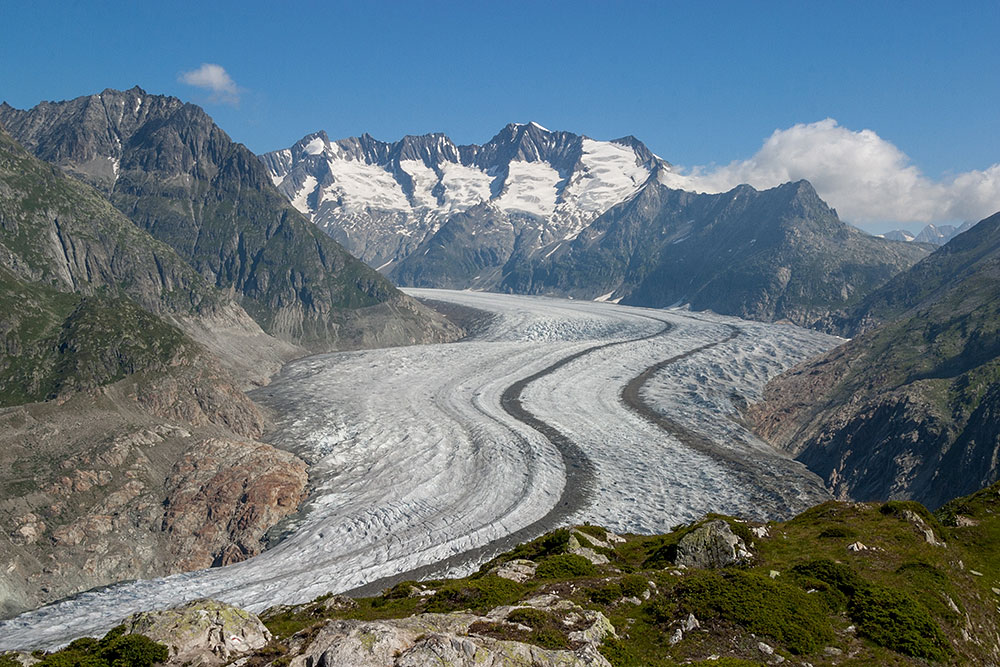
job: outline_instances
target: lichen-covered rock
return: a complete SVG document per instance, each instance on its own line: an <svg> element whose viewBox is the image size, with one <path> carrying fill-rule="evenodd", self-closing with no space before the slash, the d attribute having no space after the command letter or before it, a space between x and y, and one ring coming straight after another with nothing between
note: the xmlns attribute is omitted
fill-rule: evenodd
<svg viewBox="0 0 1000 667"><path fill-rule="evenodd" d="M499 639L471 632L473 624L485 618L464 612L445 614L426 613L404 618L372 622L355 620L330 620L319 631L303 652L292 659L289 667L333 667L343 665L355 667L415 667L429 664L463 666L521 666L610 667L597 648L606 636L617 637L614 626L601 612L584 609L572 602L553 595L541 595L517 605L497 607L486 614L485 620L502 623L513 610L526 607L561 613L578 629L568 634L574 650L550 650L529 643Z"/></svg>
<svg viewBox="0 0 1000 667"><path fill-rule="evenodd" d="M749 561L751 555L743 539L734 533L727 522L722 520L714 520L703 524L680 539L677 546L676 564L690 567L705 568L717 568Z"/></svg>
<svg viewBox="0 0 1000 667"><path fill-rule="evenodd" d="M129 633L141 634L166 645L170 651L169 665L181 665L189 663L194 666L222 664L239 655L263 647L272 636L256 615L228 604L203 598L171 609L134 614L123 621Z"/></svg>
<svg viewBox="0 0 1000 667"><path fill-rule="evenodd" d="M535 575L538 565L534 561L523 559L513 559L491 569L490 573L499 577L515 581L519 583L523 583Z"/></svg>
<svg viewBox="0 0 1000 667"><path fill-rule="evenodd" d="M598 546L605 546L605 544L592 536L584 536L580 533L575 531L571 533L567 546L567 552L573 554L581 556L585 558L595 565L601 565L609 563L608 557L603 554L599 553L592 548L583 546L579 540L578 535L583 536L589 543L599 543Z"/></svg>

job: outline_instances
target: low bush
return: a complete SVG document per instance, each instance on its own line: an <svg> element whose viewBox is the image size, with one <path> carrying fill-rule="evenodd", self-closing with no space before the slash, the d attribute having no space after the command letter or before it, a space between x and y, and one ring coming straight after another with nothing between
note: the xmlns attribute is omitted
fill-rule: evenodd
<svg viewBox="0 0 1000 667"><path fill-rule="evenodd" d="M587 524L585 524L577 527L577 530L603 541L607 539L607 531L603 527Z"/></svg>
<svg viewBox="0 0 1000 667"><path fill-rule="evenodd" d="M151 667L155 664L165 662L169 656L167 647L142 635L134 634L125 634L125 626L118 626L106 634L101 640L90 638L82 638L74 641L64 648L42 656L40 662L36 663L37 667Z"/></svg>
<svg viewBox="0 0 1000 667"><path fill-rule="evenodd" d="M879 586L869 586L859 590L850 602L849 611L852 619L857 623L859 631L878 645L909 656L941 662L951 656L952 650L940 629L930 618L923 606L901 591Z"/></svg>
<svg viewBox="0 0 1000 667"><path fill-rule="evenodd" d="M720 572L700 572L690 576L676 586L673 592L675 609L670 610L671 603L660 597L648 606L651 615L659 624L692 613L700 619L720 619L740 624L750 632L771 637L787 646L793 653L804 654L816 651L833 637L827 610L817 601L798 587L778 582L758 573L738 570Z"/></svg>
<svg viewBox="0 0 1000 667"><path fill-rule="evenodd" d="M484 610L517 601L523 592L523 587L516 582L496 576L491 575L444 586L427 600L426 611L442 613L463 609Z"/></svg>
<svg viewBox="0 0 1000 667"><path fill-rule="evenodd" d="M524 625L533 628L540 628L545 626L550 623L550 618L548 614L542 610L531 608L519 608L510 612L505 619L509 622Z"/></svg>
<svg viewBox="0 0 1000 667"><path fill-rule="evenodd" d="M562 579L585 576L593 576L596 572L596 568L587 558L574 554L560 554L547 558L539 564L535 576L540 579Z"/></svg>

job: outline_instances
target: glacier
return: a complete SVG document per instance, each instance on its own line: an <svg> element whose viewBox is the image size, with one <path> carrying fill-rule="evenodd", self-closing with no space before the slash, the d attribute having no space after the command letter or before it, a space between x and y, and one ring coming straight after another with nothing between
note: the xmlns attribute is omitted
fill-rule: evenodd
<svg viewBox="0 0 1000 667"><path fill-rule="evenodd" d="M772 451L732 419L741 401L756 399L769 377L840 342L837 338L812 331L677 309L643 309L606 303L462 291L410 289L410 295L475 308L495 315L487 327L472 338L457 343L322 354L293 362L253 397L279 414L276 430L265 439L304 458L310 465L310 496L295 519L281 527L288 536L256 557L238 564L92 590L0 623L0 649L57 647L77 637L102 633L134 611L171 606L198 597L213 597L256 611L276 604L304 602L324 593L371 588L394 578L464 574L511 544L560 525L590 521L618 531L659 532L713 511L763 519L787 516L827 497L819 480L799 464ZM519 406L569 441L584 471L568 470L566 449L511 414L504 395L520 380ZM668 422L669 429L623 401L624 388L653 365L675 359L647 377L637 392L644 407Z"/></svg>

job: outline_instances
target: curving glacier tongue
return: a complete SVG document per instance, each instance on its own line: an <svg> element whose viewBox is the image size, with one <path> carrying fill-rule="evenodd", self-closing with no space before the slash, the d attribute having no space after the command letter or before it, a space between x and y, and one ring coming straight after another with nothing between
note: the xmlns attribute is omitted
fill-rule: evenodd
<svg viewBox="0 0 1000 667"><path fill-rule="evenodd" d="M753 398L770 376L837 343L837 339L815 332L675 310L650 310L599 303L468 292L411 289L411 294L495 313L490 325L473 339L461 343L339 353L310 357L291 364L254 397L282 415L271 441L309 460L312 494L283 541L253 559L230 566L94 590L0 623L0 649L56 646L81 635L99 633L134 611L173 605L196 597L213 597L254 610L308 600L326 592L350 590L438 562L437 572L466 572L517 537L588 519L620 531L655 532L712 511L763 517L789 514L825 497L821 484L798 464L776 455L724 416L733 412L733 393ZM669 429L622 402L623 387L655 363L676 357L642 385L642 404L670 422ZM563 445L515 417L504 402L505 390L537 374L519 390L520 406L561 436ZM566 473L566 442L589 472L586 484L565 483L582 477Z"/></svg>

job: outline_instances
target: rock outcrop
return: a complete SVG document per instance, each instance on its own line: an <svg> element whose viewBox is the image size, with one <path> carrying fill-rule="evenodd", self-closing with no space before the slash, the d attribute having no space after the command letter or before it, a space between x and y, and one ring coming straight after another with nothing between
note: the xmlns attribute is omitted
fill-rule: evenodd
<svg viewBox="0 0 1000 667"><path fill-rule="evenodd" d="M216 426L197 427L163 424L148 419L142 428L113 405L114 391L104 396L104 409L95 409L86 395L60 405L38 404L0 411L0 465L10 471L30 471L30 478L0 479L0 530L12 537L4 551L9 566L0 575L4 615L16 613L79 591L125 579L144 578L231 563L259 553L266 530L293 511L304 498L307 479L305 463L292 455L254 440L225 436Z"/></svg>
<svg viewBox="0 0 1000 667"><path fill-rule="evenodd" d="M271 638L271 634L255 614L215 600L203 599L193 601L172 609L137 613L124 620L126 632L146 636L167 646L170 654L168 665L189 665L193 667L222 665L240 656L262 648Z"/></svg>
<svg viewBox="0 0 1000 667"><path fill-rule="evenodd" d="M681 538L677 544L675 563L686 567L705 568L720 568L749 561L751 555L745 541L734 533L727 522L721 519L706 522Z"/></svg>
<svg viewBox="0 0 1000 667"><path fill-rule="evenodd" d="M461 612L446 614L420 614L407 618L379 621L333 620L327 622L303 652L292 659L290 667L332 667L343 665L362 667L416 667L431 664L462 666L518 666L611 667L597 648L605 638L616 637L615 629L602 613L583 609L573 603L554 596L538 596L521 605L496 607L483 617ZM575 648L560 650L548 649L529 643L500 639L483 633L483 628L519 625L511 614L520 608L559 613L582 628L569 634Z"/></svg>

